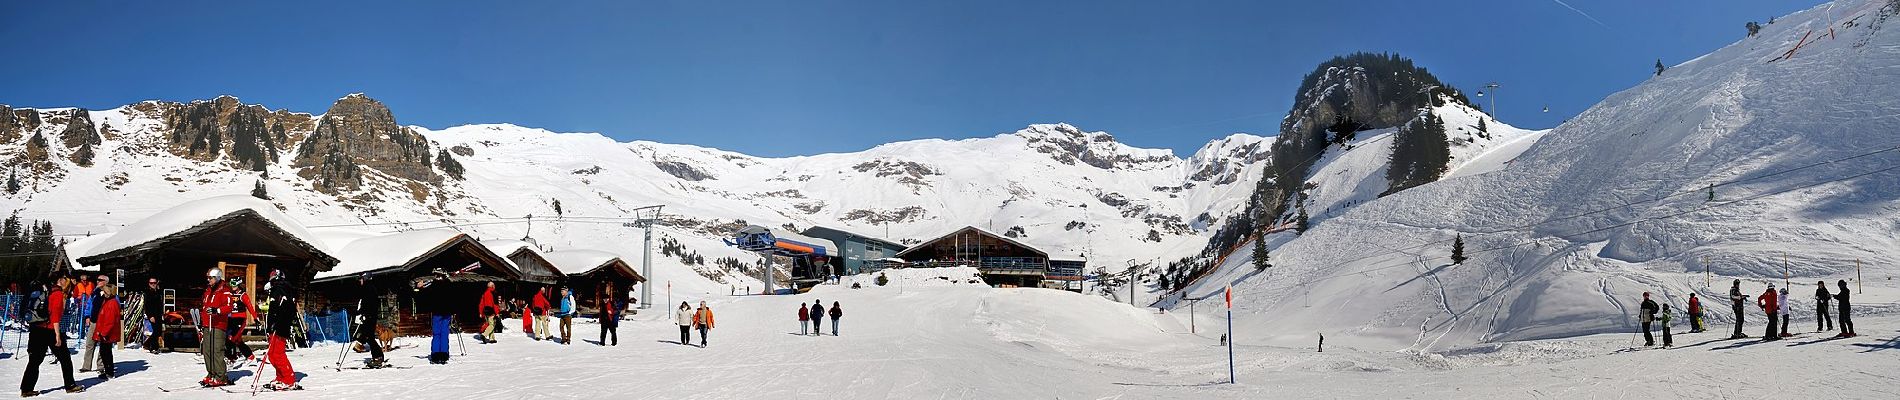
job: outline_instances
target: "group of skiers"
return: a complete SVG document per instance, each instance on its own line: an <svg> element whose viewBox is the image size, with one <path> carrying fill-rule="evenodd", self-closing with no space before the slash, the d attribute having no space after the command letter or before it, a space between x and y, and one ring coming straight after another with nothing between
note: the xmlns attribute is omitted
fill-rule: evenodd
<svg viewBox="0 0 1900 400"><path fill-rule="evenodd" d="M1825 281L1817 281L1815 295L1817 332L1834 330L1836 325L1828 305L1833 302L1837 307L1840 332L1835 338L1848 338L1858 336L1851 321L1850 292L1846 280L1839 280L1837 291L1830 292ZM1763 293L1756 298L1755 305L1764 312L1767 320L1762 341L1774 341L1793 336L1788 330L1791 321L1789 303L1791 297L1787 287L1778 289L1771 281ZM1662 325L1663 347L1670 347L1674 344L1671 329L1673 314L1668 304L1660 305L1650 299L1650 293L1645 291L1638 316L1646 346L1656 346L1651 323L1659 321ZM1729 296L1735 318L1734 331L1729 339L1742 339L1750 337L1743 333L1748 295L1742 294L1741 280L1735 279L1732 285ZM1703 308L1697 293L1690 293L1688 301L1687 315L1690 320L1691 333L1704 332Z"/></svg>
<svg viewBox="0 0 1900 400"><path fill-rule="evenodd" d="M839 321L843 314L840 304L834 301L828 311L822 304L822 300L816 300L809 306L801 304L797 317L801 326L801 335L811 335L822 336L823 322L828 315L831 319L831 332L832 336L838 336Z"/></svg>

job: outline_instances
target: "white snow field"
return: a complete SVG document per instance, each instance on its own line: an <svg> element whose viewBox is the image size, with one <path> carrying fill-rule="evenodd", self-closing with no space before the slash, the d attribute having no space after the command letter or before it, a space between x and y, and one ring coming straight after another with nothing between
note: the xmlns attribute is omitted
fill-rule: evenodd
<svg viewBox="0 0 1900 400"><path fill-rule="evenodd" d="M1793 282L1792 316L1800 321L1813 317L1815 282L1866 279L1866 293L1854 293L1862 313L1893 314L1900 296L1885 282L1899 273L1900 172L1900 29L1881 29L1900 6L1887 0L1855 0L1825 4L1778 19L1759 33L1678 66L1609 98L1553 130L1525 135L1464 162L1446 179L1342 209L1328 206L1338 197L1316 197L1328 191L1353 192L1351 182L1322 182L1316 191L1312 228L1303 235L1281 233L1267 237L1275 268L1256 274L1249 247L1228 258L1218 271L1158 303L1180 315L1188 299L1214 295L1230 284L1249 298L1236 312L1236 324L1254 340L1285 346L1309 344L1318 332L1341 344L1372 350L1456 352L1475 346L1633 331L1642 292L1682 311L1691 292L1701 295L1718 325L1732 319L1724 299L1731 280L1742 279L1745 294L1758 296L1769 283ZM1317 174L1364 172L1359 149L1339 156ZM1450 258L1455 236L1462 235L1469 260L1455 265Z"/></svg>
<svg viewBox="0 0 1900 400"><path fill-rule="evenodd" d="M402 369L332 371L341 350L333 344L291 353L306 391L261 393L262 398L511 399L533 398L630 399L919 399L1480 398L1780 398L1873 399L1900 396L1898 320L1891 317L1863 318L1861 338L1827 341L1804 335L1781 343L1714 341L1719 332L1678 336L1679 349L1621 352L1633 337L1623 334L1487 345L1444 354L1333 347L1272 347L1243 342L1237 348L1239 384L1226 384L1225 348L1217 345L1218 319L1203 318L1195 335L1168 316L1097 297L1044 289L993 289L969 283L971 269L893 270L890 286L876 287L871 276L859 276L797 296L675 297L671 303L707 301L716 313L709 347L681 346L667 308L642 310L620 326L618 346L597 346L598 324L576 319L574 345L530 340L518 331L505 332L497 345L451 343L450 365L427 365L425 338L402 338L388 357ZM89 391L80 395L49 393L50 398L211 398L246 395L205 388L166 393L157 388L191 387L204 372L192 353L152 355L128 348L116 353L122 377L106 382L85 378ZM839 336L800 336L795 310L814 301L839 302L846 311ZM0 377L18 378L23 364L18 352L0 361ZM233 375L244 378L232 390L247 391L256 367L253 363ZM58 386L58 375L42 368L41 391ZM350 353L347 360L358 365L366 354Z"/></svg>

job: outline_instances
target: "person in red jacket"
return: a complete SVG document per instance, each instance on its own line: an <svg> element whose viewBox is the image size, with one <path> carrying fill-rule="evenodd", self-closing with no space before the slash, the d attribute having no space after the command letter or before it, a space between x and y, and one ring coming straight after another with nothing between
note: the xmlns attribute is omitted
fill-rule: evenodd
<svg viewBox="0 0 1900 400"><path fill-rule="evenodd" d="M478 315L482 317L484 322L481 334L476 337L485 344L497 343L495 335L500 323L498 316L500 311L496 302L495 289L495 283L489 282L478 303Z"/></svg>
<svg viewBox="0 0 1900 400"><path fill-rule="evenodd" d="M801 302L801 306L798 312L798 319L801 324L801 335L809 335L811 328L809 314L809 307Z"/></svg>
<svg viewBox="0 0 1900 400"><path fill-rule="evenodd" d="M552 337L548 333L549 326L548 319L548 312L550 304L547 298L547 288L540 288L533 296L530 306L531 313L536 321L532 336L539 340L544 340Z"/></svg>
<svg viewBox="0 0 1900 400"><path fill-rule="evenodd" d="M1702 311L1700 302L1696 293L1690 293L1688 303L1688 309L1687 313L1691 323L1691 329L1688 333L1699 333L1704 331L1702 324Z"/></svg>
<svg viewBox="0 0 1900 400"><path fill-rule="evenodd" d="M26 322L30 324L28 347L29 354L21 384L21 391L23 398L39 394L35 389L39 371L47 352L52 353L61 367L65 390L70 393L84 392L84 388L74 382L70 352L65 344L63 335L57 332L61 317L65 312L66 291L70 285L70 278L60 277L56 286L49 286L42 282L39 286L41 290L33 295L33 299L26 311Z"/></svg>
<svg viewBox="0 0 1900 400"><path fill-rule="evenodd" d="M1778 296L1772 283L1770 283L1766 291L1757 298L1757 305L1764 310L1768 318L1767 330L1763 340L1767 341L1780 340L1780 336L1778 328Z"/></svg>
<svg viewBox="0 0 1900 400"><path fill-rule="evenodd" d="M122 315L121 305L117 297L117 290L112 286L98 286L100 301L95 304L99 312L92 339L98 345L99 358L102 364L99 370L99 378L104 381L115 377L116 370L113 364L112 348L120 339Z"/></svg>
<svg viewBox="0 0 1900 400"><path fill-rule="evenodd" d="M228 348L226 352L228 361L235 361L239 359L255 360L254 351L243 339L243 333L247 325L253 321L252 309L256 303L252 299L252 295L242 289L242 282L241 278L234 277L229 280L233 292L231 305L227 323Z"/></svg>
<svg viewBox="0 0 1900 400"><path fill-rule="evenodd" d="M231 291L222 278L222 269L212 268L206 272L207 287L201 299L201 331L199 336L201 340L200 349L206 368L207 374L200 384L205 387L226 386L231 384L224 355L226 344L228 323L227 319L232 303Z"/></svg>

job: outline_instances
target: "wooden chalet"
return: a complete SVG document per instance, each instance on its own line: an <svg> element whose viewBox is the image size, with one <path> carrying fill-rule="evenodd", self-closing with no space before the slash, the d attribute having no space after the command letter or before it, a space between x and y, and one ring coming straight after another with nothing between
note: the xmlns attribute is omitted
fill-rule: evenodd
<svg viewBox="0 0 1900 400"><path fill-rule="evenodd" d="M474 332L482 325L475 309L487 283L498 283L498 295L522 276L509 262L469 236L448 228L420 230L388 234L373 234L336 230L318 232L331 246L344 255L336 268L317 274L312 281L310 295L305 296L307 309L344 310L355 308L356 300L366 295L383 296L383 325L399 336L430 335L429 319L432 310L441 309L453 312L462 331ZM433 283L429 288L418 290L413 286L413 279L433 275L439 272L449 274L450 279ZM368 276L368 285L359 284L359 277Z"/></svg>
<svg viewBox="0 0 1900 400"><path fill-rule="evenodd" d="M565 250L545 253L543 257L558 271L567 271L567 285L573 289L579 311L586 313L598 312L601 306L598 301L600 290L610 284L613 288L612 298L629 301L633 286L647 280L618 256L612 253L594 250Z"/></svg>

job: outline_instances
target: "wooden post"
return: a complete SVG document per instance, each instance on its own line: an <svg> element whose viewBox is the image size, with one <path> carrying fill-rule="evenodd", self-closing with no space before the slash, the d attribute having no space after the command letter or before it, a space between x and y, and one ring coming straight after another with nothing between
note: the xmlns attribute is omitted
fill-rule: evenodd
<svg viewBox="0 0 1900 400"><path fill-rule="evenodd" d="M1857 274L1856 284L1857 290L1862 292L1864 297L1864 287L1863 283L1864 279L1861 272L1861 264L1860 259L1856 258L1856 276Z"/></svg>
<svg viewBox="0 0 1900 400"><path fill-rule="evenodd" d="M1706 256L1701 256L1701 262L1705 268L1705 288L1712 288L1712 273L1710 269L1710 265L1708 264Z"/></svg>
<svg viewBox="0 0 1900 400"><path fill-rule="evenodd" d="M1787 256L1785 252L1783 252L1784 264L1784 287L1789 287L1791 279L1788 260Z"/></svg>

